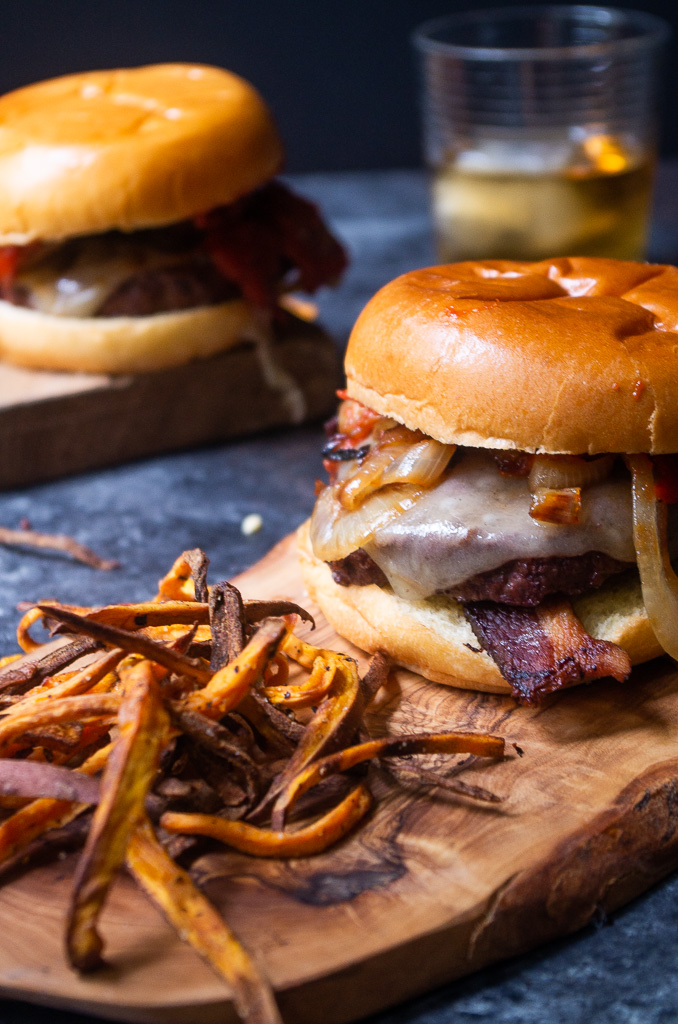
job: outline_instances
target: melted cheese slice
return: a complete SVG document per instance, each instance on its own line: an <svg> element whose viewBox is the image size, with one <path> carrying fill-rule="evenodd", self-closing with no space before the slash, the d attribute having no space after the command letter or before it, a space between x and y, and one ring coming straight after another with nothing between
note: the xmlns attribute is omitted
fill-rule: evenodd
<svg viewBox="0 0 678 1024"><path fill-rule="evenodd" d="M186 254L168 252L145 246L135 239L103 237L84 238L77 243L74 259L68 262L66 269L60 271L60 254L58 249L35 265L23 269L17 274L16 282L30 290L32 307L39 312L60 317L91 317L126 279L143 270L165 267L186 259Z"/></svg>
<svg viewBox="0 0 678 1024"><path fill-rule="evenodd" d="M491 454L472 449L464 453L449 476L422 498L409 510L376 532L366 549L387 577L395 593L407 599L421 599L455 586L476 575L496 568L514 559L579 556L595 549L621 561L635 562L632 523L631 487L628 478L614 476L603 482L583 490L581 522L576 526L562 526L538 522L529 515L530 493L527 478L501 477Z"/></svg>

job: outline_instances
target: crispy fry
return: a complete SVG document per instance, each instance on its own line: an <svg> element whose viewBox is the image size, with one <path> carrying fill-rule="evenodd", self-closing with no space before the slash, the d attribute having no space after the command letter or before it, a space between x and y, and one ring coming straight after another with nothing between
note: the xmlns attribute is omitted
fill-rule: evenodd
<svg viewBox="0 0 678 1024"><path fill-rule="evenodd" d="M337 653L312 646L299 638L294 633L290 633L286 638L282 646L284 653L305 668L311 670L316 658L325 656L330 657Z"/></svg>
<svg viewBox="0 0 678 1024"><path fill-rule="evenodd" d="M283 1024L269 984L218 913L196 886L188 873L179 868L160 846L149 823L146 819L132 835L127 850L126 861L129 870L147 894L158 906L183 939L226 981L232 991L235 1005L241 1018L249 1024Z"/></svg>
<svg viewBox="0 0 678 1024"><path fill-rule="evenodd" d="M44 679L60 671L81 657L98 649L97 641L87 638L79 638L49 651L41 657L36 657L30 654L21 657L13 663L6 666L0 673L0 693L11 692L22 692Z"/></svg>
<svg viewBox="0 0 678 1024"><path fill-rule="evenodd" d="M33 797L48 797L58 800L66 800L83 803L98 803L99 789L97 781L86 774L59 766L25 760L19 761L7 759L0 759L0 793L4 796Z"/></svg>
<svg viewBox="0 0 678 1024"><path fill-rule="evenodd" d="M367 670L360 683L362 697L365 707L369 706L381 687L386 683L390 667L390 663L388 657L382 652L378 651L371 657Z"/></svg>
<svg viewBox="0 0 678 1024"><path fill-rule="evenodd" d="M275 653L287 629L286 623L279 619L268 619L262 624L239 656L216 673L205 687L186 696L183 706L190 710L198 711L210 718L221 718L237 705L261 676L268 661Z"/></svg>
<svg viewBox="0 0 678 1024"><path fill-rule="evenodd" d="M113 671L124 657L124 651L114 649L104 653L95 662L91 663L79 672L74 673L67 679L59 683L34 688L30 693L7 710L7 715L27 714L46 703L61 700L66 697L74 696L90 691L97 685L97 692L104 692L113 687L116 680Z"/></svg>
<svg viewBox="0 0 678 1024"><path fill-rule="evenodd" d="M305 683L296 685L277 684L264 686L264 692L268 700L275 704L287 707L308 707L319 703L331 688L337 668L336 660L317 657L314 662L311 674Z"/></svg>
<svg viewBox="0 0 678 1024"><path fill-rule="evenodd" d="M324 698L313 717L304 730L297 747L284 769L273 783L261 804L254 812L258 817L271 807L290 782L313 761L337 749L355 734L364 708L356 662L352 658L329 651L320 651L321 656L335 664L335 672L331 694ZM308 651L318 651L300 641L302 649L294 648L301 657L308 658Z"/></svg>
<svg viewBox="0 0 678 1024"><path fill-rule="evenodd" d="M245 620L243 602L239 590L227 582L223 582L212 588L209 599L210 623L212 638L212 654L210 666L214 673L238 657L245 645Z"/></svg>
<svg viewBox="0 0 678 1024"><path fill-rule="evenodd" d="M248 624L254 624L270 617L281 617L293 614L310 624L312 629L315 629L315 622L311 614L296 603L286 600L272 600L268 601L246 600L244 604L245 619Z"/></svg>
<svg viewBox="0 0 678 1024"><path fill-rule="evenodd" d="M189 624L198 621L201 625L209 623L209 610L208 603L178 598L166 600L114 605L97 608L88 608L80 606L66 606L71 610L84 616L92 621L96 621L130 630L144 626L160 625ZM295 614L315 627L314 619L305 609L293 602L284 600L266 601L247 600L243 601L244 619L248 625L256 624L266 618Z"/></svg>
<svg viewBox="0 0 678 1024"><path fill-rule="evenodd" d="M114 560L103 559L89 548L67 536L46 534L31 530L15 530L0 526L0 544L8 546L18 546L66 553L76 560L99 570L110 570L119 567L119 563Z"/></svg>
<svg viewBox="0 0 678 1024"><path fill-rule="evenodd" d="M304 728L301 724L271 704L261 692L254 689L243 698L238 707L273 750L289 755L291 748L297 744L303 734Z"/></svg>
<svg viewBox="0 0 678 1024"><path fill-rule="evenodd" d="M17 713L0 720L0 757L5 756L11 747L21 740L22 735L26 732L59 723L101 718L110 719L116 715L120 702L120 697L113 694L86 694L77 696L64 698L60 701L35 708L27 713Z"/></svg>
<svg viewBox="0 0 678 1024"><path fill-rule="evenodd" d="M29 610L23 615L17 628L17 642L24 652L29 653L43 646L30 635L30 626L43 618L42 614L38 608L34 607Z"/></svg>
<svg viewBox="0 0 678 1024"><path fill-rule="evenodd" d="M0 824L0 864L5 863L18 855L29 847L32 842L48 830L61 827L76 817L88 808L89 804L74 804L73 802L48 798L42 798L34 801L17 811L9 818ZM78 772L94 776L104 767L112 748L112 743L97 751L80 766Z"/></svg>
<svg viewBox="0 0 678 1024"><path fill-rule="evenodd" d="M174 600L160 603L154 602L145 602L130 604L121 604L92 609L78 608L71 607L69 610L77 612L90 621L97 622L131 631L145 627L160 626L203 624L209 624L209 610L207 604L190 601Z"/></svg>
<svg viewBox="0 0 678 1024"><path fill-rule="evenodd" d="M409 756L415 754L448 753L466 753L498 759L504 757L504 739L490 735L464 732L447 732L443 733L407 735L377 739L346 748L336 753L315 761L297 774L288 782L276 801L271 818L273 828L281 831L284 827L286 815L303 793L332 775L348 770L358 764L374 758Z"/></svg>
<svg viewBox="0 0 678 1024"><path fill-rule="evenodd" d="M207 596L205 582L208 561L200 548L183 552L175 561L172 567L159 583L159 591L156 597L155 601L172 600L206 602Z"/></svg>
<svg viewBox="0 0 678 1024"><path fill-rule="evenodd" d="M161 693L149 662L141 661L127 669L123 680L124 688L118 716L118 734L102 778L100 801L95 812L85 848L78 866L67 926L67 949L70 962L77 970L85 971L100 965L103 944L97 930L97 921L111 883L124 860L128 840L143 815L144 802L157 770L161 754L169 734L169 720L162 703Z"/></svg>
<svg viewBox="0 0 678 1024"><path fill-rule="evenodd" d="M225 727L198 712L176 706L170 706L170 716L173 724L195 743L222 761L224 769L228 766L235 771L244 784L249 800L253 803L257 798L260 787L260 772L252 758L233 742L232 736Z"/></svg>
<svg viewBox="0 0 678 1024"><path fill-rule="evenodd" d="M158 644L138 633L130 632L90 620L58 605L42 604L37 606L44 615L62 622L74 629L110 647L119 647L126 651L139 654L174 672L187 675L204 683L212 677L209 668L199 659L191 658Z"/></svg>
<svg viewBox="0 0 678 1024"><path fill-rule="evenodd" d="M153 641L175 649L175 641L187 636L186 625L146 626L139 631L142 635ZM211 633L209 625L200 625L194 622L190 627L193 632L190 643L211 648ZM188 648L185 644L181 653L185 653Z"/></svg>
<svg viewBox="0 0 678 1024"><path fill-rule="evenodd" d="M289 660L283 652L279 651L270 661L264 673L264 688L285 686L289 677Z"/></svg>
<svg viewBox="0 0 678 1024"><path fill-rule="evenodd" d="M161 817L161 824L168 832L209 836L245 853L268 857L303 857L321 852L344 837L366 813L371 805L371 796L364 786L357 785L342 802L312 824L304 826L295 831L285 832L281 830L259 828L241 821L232 821L212 815L168 812Z"/></svg>

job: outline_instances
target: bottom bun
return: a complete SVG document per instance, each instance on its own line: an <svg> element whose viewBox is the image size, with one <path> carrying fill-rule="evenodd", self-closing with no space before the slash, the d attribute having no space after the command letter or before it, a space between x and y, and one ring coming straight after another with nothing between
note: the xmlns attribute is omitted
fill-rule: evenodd
<svg viewBox="0 0 678 1024"><path fill-rule="evenodd" d="M508 693L512 689L486 651L477 651L478 642L459 603L442 595L419 601L404 600L389 590L376 586L340 586L334 582L329 566L314 555L310 544L309 523L299 528L298 541L302 575L309 594L338 633L369 653L384 651L399 665L412 670L433 681L456 687L498 693ZM600 590L573 601L575 610L585 628L593 637L613 642L627 651L633 664L639 664L663 653L650 627L643 604L638 578L631 572L614 582L608 581Z"/></svg>
<svg viewBox="0 0 678 1024"><path fill-rule="evenodd" d="M65 317L49 315L0 300L0 359L30 369L116 374L147 372L166 369L215 354L231 347L253 330L252 314L244 300L233 300L212 306L139 317Z"/></svg>

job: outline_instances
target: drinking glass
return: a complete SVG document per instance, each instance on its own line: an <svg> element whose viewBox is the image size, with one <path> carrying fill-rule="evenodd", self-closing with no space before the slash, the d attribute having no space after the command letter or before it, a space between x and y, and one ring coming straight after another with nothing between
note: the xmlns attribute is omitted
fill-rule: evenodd
<svg viewBox="0 0 678 1024"><path fill-rule="evenodd" d="M426 22L413 35L421 59L425 158L433 173L432 193L434 225L440 258L444 261L486 258L538 259L561 255L591 255L640 260L645 256L656 149L656 107L661 49L670 31L664 20L642 12L601 7L542 5L474 11Z"/></svg>

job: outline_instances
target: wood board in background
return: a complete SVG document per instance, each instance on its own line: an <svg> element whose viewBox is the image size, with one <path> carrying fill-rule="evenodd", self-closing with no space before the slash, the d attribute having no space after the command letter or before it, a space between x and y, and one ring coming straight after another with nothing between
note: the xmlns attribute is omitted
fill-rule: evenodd
<svg viewBox="0 0 678 1024"><path fill-rule="evenodd" d="M499 810L462 801L444 793L378 779L379 804L372 816L341 844L318 857L288 861L262 860L235 853L213 854L199 862L199 877L206 891L251 950L255 951L276 987L286 1024L345 1024L487 964L579 928L600 912L620 906L678 865L678 759L676 755L678 672L663 659L635 671L627 685L600 683L569 690L544 709L519 709L510 698L455 690L428 683L412 673L398 670L369 718L372 732L470 728L503 734L509 742L509 759L499 764L476 763L460 777L489 788L506 798ZM173 1024L226 1024L236 1020L226 987L172 931L128 877L117 882L101 922L109 968L82 979L67 969L63 952L63 928L75 861L71 857L12 879L0 889L0 990L4 995L121 1020ZM293 537L286 540L237 580L247 598L286 595L309 606L298 573ZM319 617L314 642L358 654ZM523 758L511 753L511 741L523 748Z"/></svg>
<svg viewBox="0 0 678 1024"><path fill-rule="evenodd" d="M279 382L271 383L271 375L253 343L242 344L216 356L162 372L117 377L26 370L0 363L0 489L23 486L137 458L235 437L330 414L336 406L335 392L340 380L339 360L334 342L317 326L295 319L279 334L271 352ZM286 387L280 371L294 382L295 388Z"/></svg>

